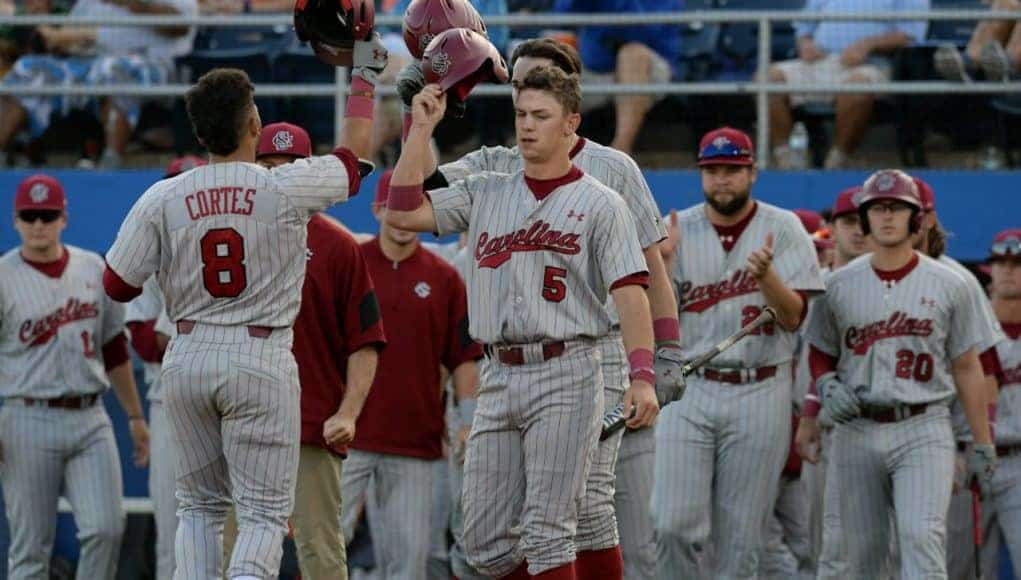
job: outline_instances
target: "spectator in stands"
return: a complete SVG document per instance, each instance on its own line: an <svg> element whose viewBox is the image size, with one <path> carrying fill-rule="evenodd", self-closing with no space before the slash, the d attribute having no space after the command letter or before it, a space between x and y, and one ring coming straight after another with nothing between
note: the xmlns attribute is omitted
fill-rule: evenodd
<svg viewBox="0 0 1021 580"><path fill-rule="evenodd" d="M585 70L582 77L586 82L632 84L667 83L673 77L680 53L680 28L676 25L660 25L635 26L587 26L580 29L579 36L580 52ZM634 145L645 118L656 97L652 95L620 96L615 99L616 121L615 133L611 146L628 154L632 153ZM682 7L682 0L555 0L554 9L559 12L635 13L680 11ZM592 105L591 97L586 97L586 105Z"/></svg>
<svg viewBox="0 0 1021 580"><path fill-rule="evenodd" d="M954 44L941 45L934 54L934 66L946 80L969 81L980 71L986 80L999 81L1007 81L1021 71L1021 25L1017 25L1021 18L1015 21L1007 20L983 21L978 23L963 54ZM994 0L991 9L999 11L1021 11L1021 0Z"/></svg>
<svg viewBox="0 0 1021 580"><path fill-rule="evenodd" d="M798 58L773 64L768 71L771 82L787 82L801 84L836 83L878 83L890 80L891 71L889 56L898 49L925 37L927 25L925 21L808 21L795 23ZM825 160L825 168L846 167L849 157L860 143L870 118L875 95L858 93L837 95L801 94L777 94L770 97L770 131L775 162L778 168L790 168L793 162L788 143L793 127L792 108L811 102L835 102L836 128L834 143ZM843 13L924 11L929 9L929 0L808 0L805 12Z"/></svg>
<svg viewBox="0 0 1021 580"><path fill-rule="evenodd" d="M63 26L59 27L39 27L43 45L50 54L22 56L2 82L8 86L140 84L153 85L167 82L173 71L174 58L190 52L195 30L190 27L166 27L154 28L101 26L97 28ZM100 163L107 168L119 166L132 132L139 119L141 101L134 97L110 96L95 100L66 97L33 96L4 99L0 114L0 149L5 149L21 131L26 130L31 138L38 138L48 126L53 114L66 114L71 108L94 107L105 129L106 146ZM110 18L149 14L195 16L198 12L196 0L78 0L70 11L71 18Z"/></svg>

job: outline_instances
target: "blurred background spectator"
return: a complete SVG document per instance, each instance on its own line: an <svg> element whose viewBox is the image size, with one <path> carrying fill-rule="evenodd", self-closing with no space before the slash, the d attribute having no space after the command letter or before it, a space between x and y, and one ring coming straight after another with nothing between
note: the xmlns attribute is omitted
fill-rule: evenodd
<svg viewBox="0 0 1021 580"><path fill-rule="evenodd" d="M941 44L934 55L934 66L945 79L957 81L969 81L980 72L986 80L997 81L1007 81L1017 76L1021 68L1021 27L1017 23L1021 18L1021 0L994 0L991 7L995 11L1019 11L1019 20L999 20L983 21L978 23L963 53L952 43Z"/></svg>
<svg viewBox="0 0 1021 580"><path fill-rule="evenodd" d="M795 23L798 58L771 65L769 72L770 81L804 84L849 83L873 83L889 81L891 77L890 54L895 50L925 38L927 23L923 21L806 21ZM792 162L789 143L794 123L791 109L809 103L835 103L836 126L834 142L826 156L824 167L830 169L844 168L861 141L871 116L875 96L868 94L844 94L840 95L806 94L778 95L770 96L770 133L775 166L782 169L791 168ZM930 9L929 0L808 0L804 12L857 13L873 11L888 12L924 11Z"/></svg>
<svg viewBox="0 0 1021 580"><path fill-rule="evenodd" d="M674 77L681 49L680 28L676 25L661 24L638 26L583 26L578 33L579 49L585 70L583 75L585 83L619 83L634 84L667 83ZM614 99L616 116L614 137L611 146L630 154L646 116L656 99L653 95L619 96ZM636 13L680 11L683 7L682 0L555 0L554 9L559 12ZM587 95L584 100L588 108L600 100Z"/></svg>

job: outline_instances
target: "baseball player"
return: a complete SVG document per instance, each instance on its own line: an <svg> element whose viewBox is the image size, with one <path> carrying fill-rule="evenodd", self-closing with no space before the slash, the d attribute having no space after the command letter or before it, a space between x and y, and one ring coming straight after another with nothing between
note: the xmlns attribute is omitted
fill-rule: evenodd
<svg viewBox="0 0 1021 580"><path fill-rule="evenodd" d="M278 573L287 518L291 515L300 443L298 374L291 348L305 270L307 223L312 214L357 192L361 177L358 156L368 150L372 113L372 81L386 63L386 52L376 36L354 42L353 95L348 100L342 145L329 155L313 157L269 170L254 164L261 126L250 80L241 70L217 69L203 76L187 95L187 109L197 138L211 152L211 163L152 186L132 208L108 254L104 283L109 295L123 302L135 297L148 277L156 272L169 317L177 325L177 335L165 355L162 382L177 453L177 498L180 503L176 555L178 578L208 578L221 576L220 530L232 500L238 515L239 535L227 575L235 579L265 578Z"/></svg>
<svg viewBox="0 0 1021 580"><path fill-rule="evenodd" d="M865 181L857 205L864 233L873 239L875 251L834 273L824 295L818 302L809 328L810 366L824 408L836 423L833 439L831 483L839 480L840 520L848 553L849 577L878 578L887 560L891 510L895 521L904 578L946 578L944 535L954 471L954 443L947 403L956 390L976 438L968 462L968 476L987 493L996 463L987 417L984 379L976 348L984 333L973 296L959 274L913 250L913 239L919 228L922 203L913 179L899 170L882 170Z"/></svg>
<svg viewBox="0 0 1021 580"><path fill-rule="evenodd" d="M301 390L301 443L293 512L290 518L302 577L310 579L343 579L347 577L345 538L338 516L342 507L342 460L346 455L376 372L379 352L386 342L376 294L367 264L358 243L332 218L319 212L308 222L307 263L300 310L294 324L294 354L298 367ZM288 123L274 123L263 128L256 155L258 164L270 169L312 157L311 139L303 128Z"/></svg>
<svg viewBox="0 0 1021 580"><path fill-rule="evenodd" d="M82 549L75 576L82 580L115 578L125 520L120 463L111 423L100 398L110 385L128 416L136 466L144 466L148 458L149 436L134 378L124 332L124 307L109 300L102 292L103 261L99 255L62 243L61 234L67 224L67 203L62 185L55 178L38 173L21 181L14 198L14 225L23 243L0 257L0 396L5 400L0 410L0 475L11 536L7 567L10 579L47 579L57 520L58 498L63 495L71 504Z"/></svg>
<svg viewBox="0 0 1021 580"><path fill-rule="evenodd" d="M347 501L342 518L346 533L352 534L362 506L366 507L382 577L425 579L432 536L432 524L439 514L435 502L436 461L443 462L444 409L442 397L441 365L453 378L456 392L473 391L476 378L475 361L482 357L482 348L467 335L467 308L464 284L452 266L419 245L416 233L395 229L382 222L389 186L384 175L373 203L374 215L381 220L379 236L361 245L370 273L380 289L380 304L385 322L416 330L393 335L381 358L380 367L362 415L345 467L342 488ZM400 426L394 425L393 416L405 417ZM368 489L368 502L360 501Z"/></svg>
<svg viewBox="0 0 1021 580"><path fill-rule="evenodd" d="M596 343L610 331L611 321L602 305L608 291L614 295L631 370L631 385L623 398L626 410L635 412L628 424L634 428L649 425L656 417L651 322L643 286L648 281L634 224L621 197L571 164L570 145L579 121L580 91L577 78L552 67L538 67L520 79L515 102L518 147L526 166L513 174L490 173L471 177L423 197L421 183L431 132L443 114L445 96L431 84L414 98L412 127L392 180L386 220L393 226L417 231L466 232L473 261L467 271L471 336L486 345L487 359L482 365L477 408L466 453L464 491L464 544L470 563L485 575L518 577L545 573L551 578L574 578L576 511L603 413L603 380ZM520 540L508 532L520 524Z"/></svg>
<svg viewBox="0 0 1021 580"><path fill-rule="evenodd" d="M809 348L805 347L799 351L798 368L795 379L795 392L805 393L795 439L798 454L804 461L802 475L808 500L811 553L809 566L820 578L831 579L846 578L846 558L840 534L839 515L839 497L836 484L833 479L827 486L827 475L834 465L828 460L833 423L826 415L820 416L821 403L811 381L809 362ZM831 236L834 243L833 259L830 270L823 270L824 281L828 280L830 275L867 251L866 239L861 229L859 217L854 200L862 187L856 186L842 190L838 195L831 210ZM808 317L813 315L813 307L810 306Z"/></svg>
<svg viewBox="0 0 1021 580"><path fill-rule="evenodd" d="M598 573L612 577L620 567L622 551L624 578L650 578L656 565L653 532L648 510L654 442L652 430L628 430L625 437L615 435L599 443L586 485L585 496L579 513L577 566L580 576ZM664 393L678 386L670 382L667 367L679 367L679 334L676 316L676 302L657 244L666 237L666 230L650 190L636 163L627 154L572 134L570 159L580 169L621 195L633 217L650 274L649 299L654 321L659 369ZM518 148L484 147L438 169L427 167L426 188L441 187L484 171L514 173L523 167L524 161ZM521 79L535 66L554 66L569 74L580 74L580 60L573 48L548 38L528 40L518 45L512 57L513 79ZM628 382L625 355L612 302L608 300L607 309L615 327L610 336L600 344L605 385L605 407L610 410L621 401Z"/></svg>
<svg viewBox="0 0 1021 580"><path fill-rule="evenodd" d="M149 405L151 448L149 471L149 489L156 529L156 543L155 548L157 580L171 580L174 569L174 541L177 525L177 502L174 496L175 481L173 448L165 411L162 402L159 379L162 358L169 341L169 334L157 332L156 324L161 314L165 311L162 295L155 279L151 277L143 286L143 293L127 304L125 311L125 318L132 347L142 361ZM173 177L194 167L207 164L205 160L191 155L174 159L168 166L163 179Z"/></svg>
<svg viewBox="0 0 1021 580"><path fill-rule="evenodd" d="M992 280L991 289L992 307L1008 339L997 344L999 396L995 435L997 455L1000 463L992 481L992 494L982 502L982 522L973 522L969 496L962 514L952 504L948 524L948 565L951 578L972 578L975 567L972 531L974 525L982 525L981 569L992 577L998 568L1001 539L1008 549L1016 570L1021 558L1021 486L1018 475L1021 471L1021 383L1021 228L1001 231L994 238L988 260Z"/></svg>
<svg viewBox="0 0 1021 580"><path fill-rule="evenodd" d="M710 566L704 553L712 540L716 577L736 578L754 577L758 569L758 552L764 523L777 489L790 435L791 370L796 330L805 316L809 295L823 290L813 244L794 214L751 199L750 192L756 177L752 142L746 133L726 127L709 132L701 139L698 158L706 202L679 213L676 220L685 240L677 249L672 268L682 327L692 329L682 335L682 355L691 359L757 317L766 305L778 311L778 324L770 324L726 352L690 380L683 400L666 407L656 431L656 452L652 503L656 528L659 578L698 577Z"/></svg>

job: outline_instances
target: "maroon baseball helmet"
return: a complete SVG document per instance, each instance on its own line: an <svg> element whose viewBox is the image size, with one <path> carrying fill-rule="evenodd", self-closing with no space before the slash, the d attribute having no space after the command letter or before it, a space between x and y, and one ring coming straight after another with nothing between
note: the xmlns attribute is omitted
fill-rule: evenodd
<svg viewBox="0 0 1021 580"><path fill-rule="evenodd" d="M477 83L487 81L502 83L508 82L509 74L505 61L493 44L483 35L464 28L457 28L445 31L437 35L429 44L423 54L422 67L426 83L436 83L451 97L458 101L464 101Z"/></svg>
<svg viewBox="0 0 1021 580"><path fill-rule="evenodd" d="M854 186L843 190L838 194L831 211L831 219L834 220L840 216L857 212L856 198L860 196L862 186Z"/></svg>
<svg viewBox="0 0 1021 580"><path fill-rule="evenodd" d="M412 0L403 15L402 29L404 41L410 53L417 59L421 59L428 45L435 36L445 31L455 28L464 28L485 36L487 35L487 29L480 15L468 0Z"/></svg>
<svg viewBox="0 0 1021 580"><path fill-rule="evenodd" d="M894 200L903 202L921 211L923 206L917 187L912 177L902 171L894 169L888 169L875 172L866 180L855 204L861 209L871 202L879 200Z"/></svg>
<svg viewBox="0 0 1021 580"><path fill-rule="evenodd" d="M338 66L350 66L352 61L354 41L368 39L372 33L374 21L374 0L297 0L294 13L294 24L297 35L301 40L309 42L319 59L326 63Z"/></svg>
<svg viewBox="0 0 1021 580"><path fill-rule="evenodd" d="M922 203L922 211L927 212L935 211L935 198L934 191L930 185L925 181L918 177L912 177L913 180L918 191L919 197Z"/></svg>

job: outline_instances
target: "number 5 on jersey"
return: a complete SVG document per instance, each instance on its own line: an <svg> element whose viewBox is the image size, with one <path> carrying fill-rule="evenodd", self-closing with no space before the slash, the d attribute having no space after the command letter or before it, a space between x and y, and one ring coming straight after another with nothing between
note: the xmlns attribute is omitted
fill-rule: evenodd
<svg viewBox="0 0 1021 580"><path fill-rule="evenodd" d="M211 296L218 298L230 298L239 296L247 286L245 262L244 238L233 228L210 229L200 240L203 268L202 272L204 285Z"/></svg>
<svg viewBox="0 0 1021 580"><path fill-rule="evenodd" d="M567 270L562 268L547 266L544 271L542 297L547 301L559 303L566 297L566 284L564 280L567 274Z"/></svg>

